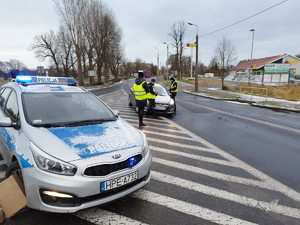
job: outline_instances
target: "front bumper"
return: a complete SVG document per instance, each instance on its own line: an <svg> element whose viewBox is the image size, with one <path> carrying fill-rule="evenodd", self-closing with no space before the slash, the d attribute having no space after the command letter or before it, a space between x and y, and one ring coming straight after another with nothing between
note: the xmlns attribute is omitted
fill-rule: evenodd
<svg viewBox="0 0 300 225"><path fill-rule="evenodd" d="M116 172L103 177L88 177L77 174L74 176L66 176L49 173L42 171L35 167L25 170L23 173L25 184L27 202L27 206L34 209L51 212L62 213L71 213L91 207L104 204L123 197L139 189L150 182L150 167L152 159L150 149L146 156L135 167ZM106 192L101 193L100 186L101 182L120 177L133 172L134 171L138 171L138 179L128 184ZM43 190L55 191L67 194L74 196L72 199L61 199L53 203L42 194Z"/></svg>

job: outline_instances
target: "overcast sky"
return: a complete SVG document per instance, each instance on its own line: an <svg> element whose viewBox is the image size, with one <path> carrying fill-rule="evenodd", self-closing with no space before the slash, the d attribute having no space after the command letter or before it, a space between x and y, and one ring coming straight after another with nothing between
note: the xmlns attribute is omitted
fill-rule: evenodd
<svg viewBox="0 0 300 225"><path fill-rule="evenodd" d="M117 21L123 32L123 40L126 56L129 61L134 61L139 58L146 62L157 64L157 56L159 51L160 65L164 65L167 57L167 47L163 42L171 44L173 40L168 35L174 23L181 21L197 24L200 37L199 41L200 60L207 66L214 55L215 49L222 36L231 40L237 51L238 61L250 58L251 54L252 33L249 29L255 29L254 38L253 58L259 58L277 55L286 53L291 55L300 54L300 0L289 0L271 9L235 25L216 33L202 37L201 36L235 23L259 12L283 1L281 0L181 0L103 0L114 13ZM28 50L33 41L34 36L47 32L51 29L57 32L59 24L59 19L55 11L52 0L0 0L0 61L7 61L11 59L17 59L21 61L28 67L34 69L39 65L48 66L48 62L42 62L34 58L34 53ZM187 25L185 37L185 42L195 42L196 27ZM191 55L191 48L185 49L185 55ZM174 53L175 49L170 46L169 50L170 54Z"/></svg>

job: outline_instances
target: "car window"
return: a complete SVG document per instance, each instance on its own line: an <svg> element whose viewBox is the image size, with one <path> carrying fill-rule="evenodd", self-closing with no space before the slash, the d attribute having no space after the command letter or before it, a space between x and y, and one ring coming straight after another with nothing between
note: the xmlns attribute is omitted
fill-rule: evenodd
<svg viewBox="0 0 300 225"><path fill-rule="evenodd" d="M28 123L34 126L39 126L47 124L52 124L57 123L64 124L72 122L76 122L92 120L102 120L106 119L115 120L115 117L111 110L96 97L89 93L23 93L22 95L25 114L26 119Z"/></svg>
<svg viewBox="0 0 300 225"><path fill-rule="evenodd" d="M0 99L0 108L3 109L5 103L10 94L11 90L10 88L5 88L1 94Z"/></svg>
<svg viewBox="0 0 300 225"><path fill-rule="evenodd" d="M154 86L156 92L158 92L158 95L163 96L167 95L167 93L165 89L161 86Z"/></svg>
<svg viewBox="0 0 300 225"><path fill-rule="evenodd" d="M17 99L16 93L13 91L12 91L8 98L5 108L5 110L4 110L7 116L11 118L12 122L16 122L19 113Z"/></svg>

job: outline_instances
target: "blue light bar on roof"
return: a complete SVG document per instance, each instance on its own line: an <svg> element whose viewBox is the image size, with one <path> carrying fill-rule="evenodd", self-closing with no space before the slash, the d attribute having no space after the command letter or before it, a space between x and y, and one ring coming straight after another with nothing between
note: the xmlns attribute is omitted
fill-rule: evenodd
<svg viewBox="0 0 300 225"><path fill-rule="evenodd" d="M25 83L24 82L26 83L29 82L32 82L32 78L34 77L23 75L20 75L16 76L15 82Z"/></svg>
<svg viewBox="0 0 300 225"><path fill-rule="evenodd" d="M77 83L75 79L74 78L58 77L53 77L37 76L33 76L20 75L16 76L16 82L22 83L23 84L27 84L27 85L31 83L34 84L40 83L49 84L63 84L76 86Z"/></svg>

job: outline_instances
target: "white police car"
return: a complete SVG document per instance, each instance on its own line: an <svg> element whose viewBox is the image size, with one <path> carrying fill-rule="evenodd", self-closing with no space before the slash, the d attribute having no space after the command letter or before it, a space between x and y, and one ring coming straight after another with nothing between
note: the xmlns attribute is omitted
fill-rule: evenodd
<svg viewBox="0 0 300 225"><path fill-rule="evenodd" d="M27 201L27 206L35 209L53 212L75 212L82 209L102 204L122 197L142 187L150 181L150 166L152 158L145 135L118 116L118 112L114 112L99 99L89 92L79 87L71 86L76 81L72 78L17 76L15 82L11 82L3 86L0 90L0 153L8 166L6 176L16 173L20 175L24 182Z"/></svg>

